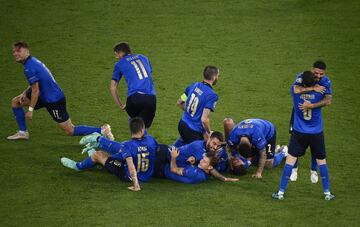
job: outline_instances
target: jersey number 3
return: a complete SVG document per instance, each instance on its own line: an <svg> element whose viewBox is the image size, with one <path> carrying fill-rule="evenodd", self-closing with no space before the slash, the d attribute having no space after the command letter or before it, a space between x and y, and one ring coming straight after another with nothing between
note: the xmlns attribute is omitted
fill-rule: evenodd
<svg viewBox="0 0 360 227"><path fill-rule="evenodd" d="M148 75L142 62L140 61L142 60L134 60L136 61L131 61L131 63L134 67L140 80L144 79L142 78L147 78L148 76Z"/></svg>

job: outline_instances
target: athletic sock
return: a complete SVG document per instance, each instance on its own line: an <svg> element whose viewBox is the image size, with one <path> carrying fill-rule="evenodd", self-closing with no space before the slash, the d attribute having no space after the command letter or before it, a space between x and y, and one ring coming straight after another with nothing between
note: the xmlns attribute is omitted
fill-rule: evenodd
<svg viewBox="0 0 360 227"><path fill-rule="evenodd" d="M94 166L95 164L91 158L92 157L89 157L80 162L77 162L76 165L79 170L82 170L90 168Z"/></svg>
<svg viewBox="0 0 360 227"><path fill-rule="evenodd" d="M328 172L328 168L327 164L321 164L323 165L319 165L321 180L322 178L322 184L323 190L325 194L330 192L329 177Z"/></svg>
<svg viewBox="0 0 360 227"><path fill-rule="evenodd" d="M118 153L119 151L123 146L123 144L115 141L110 140L104 137L98 137L98 140L99 144L98 149L103 150L107 152L112 155Z"/></svg>
<svg viewBox="0 0 360 227"><path fill-rule="evenodd" d="M283 192L284 193L286 189L293 167L292 165L285 163L281 179L279 192Z"/></svg>
<svg viewBox="0 0 360 227"><path fill-rule="evenodd" d="M315 157L311 156L311 170L313 171L317 171L317 162Z"/></svg>
<svg viewBox="0 0 360 227"><path fill-rule="evenodd" d="M96 132L101 133L101 129L100 127L86 126L80 125L82 126L75 126L74 129L73 136L77 136L86 135Z"/></svg>
<svg viewBox="0 0 360 227"><path fill-rule="evenodd" d="M279 165L284 158L285 156L285 152L281 151L281 152L276 153L274 157L273 166L273 168Z"/></svg>
<svg viewBox="0 0 360 227"><path fill-rule="evenodd" d="M19 107L21 108L12 108L13 112L14 115L20 131L27 131L26 123L25 118L25 113L23 109L23 108Z"/></svg>

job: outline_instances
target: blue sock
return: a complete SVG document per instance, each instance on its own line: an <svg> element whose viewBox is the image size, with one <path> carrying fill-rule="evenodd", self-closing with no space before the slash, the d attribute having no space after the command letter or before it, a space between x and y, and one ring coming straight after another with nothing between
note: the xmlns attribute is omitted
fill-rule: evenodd
<svg viewBox="0 0 360 227"><path fill-rule="evenodd" d="M289 164L285 163L283 171L281 181L280 183L280 187L279 191L284 192L285 192L288 182L289 179L292 172L293 166Z"/></svg>
<svg viewBox="0 0 360 227"><path fill-rule="evenodd" d="M99 144L98 148L107 152L112 155L118 153L119 151L123 146L123 144L115 141L110 140L104 137L99 137L98 141L99 143Z"/></svg>
<svg viewBox="0 0 360 227"><path fill-rule="evenodd" d="M248 169L249 165L250 167L251 162L247 160L247 159L240 155L236 156L236 157L243 161L245 169Z"/></svg>
<svg viewBox="0 0 360 227"><path fill-rule="evenodd" d="M21 108L12 108L13 112L14 115L20 131L27 131L26 123L25 118L25 113L23 109L23 108L19 107Z"/></svg>
<svg viewBox="0 0 360 227"><path fill-rule="evenodd" d="M275 154L273 164L273 168L279 165L284 158L285 156L285 152L279 152Z"/></svg>
<svg viewBox="0 0 360 227"><path fill-rule="evenodd" d="M80 162L77 162L76 165L79 170L82 170L90 168L94 166L95 164L91 158L92 157L89 157Z"/></svg>
<svg viewBox="0 0 360 227"><path fill-rule="evenodd" d="M317 162L315 157L311 156L311 170L316 171L317 171Z"/></svg>
<svg viewBox="0 0 360 227"><path fill-rule="evenodd" d="M294 165L293 168L298 168L298 160L297 160Z"/></svg>
<svg viewBox="0 0 360 227"><path fill-rule="evenodd" d="M327 164L322 164L324 165L319 165L321 180L322 178L322 184L324 193L329 192L330 192L329 178L328 173L328 168Z"/></svg>
<svg viewBox="0 0 360 227"><path fill-rule="evenodd" d="M86 135L96 132L101 133L101 129L100 127L84 126L75 126L74 129L73 136L77 136Z"/></svg>
<svg viewBox="0 0 360 227"><path fill-rule="evenodd" d="M173 146L177 147L181 147L181 146L185 145L183 140L180 135L178 138L173 145Z"/></svg>

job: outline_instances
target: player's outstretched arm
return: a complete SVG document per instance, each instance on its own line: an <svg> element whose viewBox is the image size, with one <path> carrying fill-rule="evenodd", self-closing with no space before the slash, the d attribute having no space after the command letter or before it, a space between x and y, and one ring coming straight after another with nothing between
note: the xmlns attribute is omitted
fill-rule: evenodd
<svg viewBox="0 0 360 227"><path fill-rule="evenodd" d="M114 80L112 80L110 86L110 88L111 94L114 100L116 105L122 110L125 110L126 105L125 105L121 102L120 97L119 97L117 88L118 86L118 82Z"/></svg>
<svg viewBox="0 0 360 227"><path fill-rule="evenodd" d="M138 183L137 172L135 166L133 162L133 158L131 157L127 157L126 160L127 164L131 179L133 183L133 186L128 187L129 190L134 191L139 191L141 190L139 182Z"/></svg>
<svg viewBox="0 0 360 227"><path fill-rule="evenodd" d="M219 173L216 169L212 169L210 172L211 175L213 176L217 179L224 182L234 182L240 180L237 178L228 178Z"/></svg>
<svg viewBox="0 0 360 227"><path fill-rule="evenodd" d="M294 85L293 88L295 94L300 94L312 91L318 92L322 94L326 91L326 87L316 84L316 85L309 87L305 87L298 85Z"/></svg>
<svg viewBox="0 0 360 227"><path fill-rule="evenodd" d="M30 120L32 119L33 115L34 107L35 107L38 100L40 94L39 83L37 82L31 85L31 98L30 103L29 110L26 114L26 118Z"/></svg>
<svg viewBox="0 0 360 227"><path fill-rule="evenodd" d="M262 177L262 173L265 165L266 159L266 150L264 147L263 149L259 151L259 159L258 168L255 174L253 174L253 178L254 177L258 179L261 179Z"/></svg>

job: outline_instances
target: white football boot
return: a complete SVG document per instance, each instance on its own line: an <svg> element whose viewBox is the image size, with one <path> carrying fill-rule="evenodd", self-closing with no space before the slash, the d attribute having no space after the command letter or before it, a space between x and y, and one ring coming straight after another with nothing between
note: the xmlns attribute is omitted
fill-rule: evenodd
<svg viewBox="0 0 360 227"><path fill-rule="evenodd" d="M13 135L7 137L8 140L21 140L19 139L28 140L29 138L29 133L26 131L19 131Z"/></svg>

